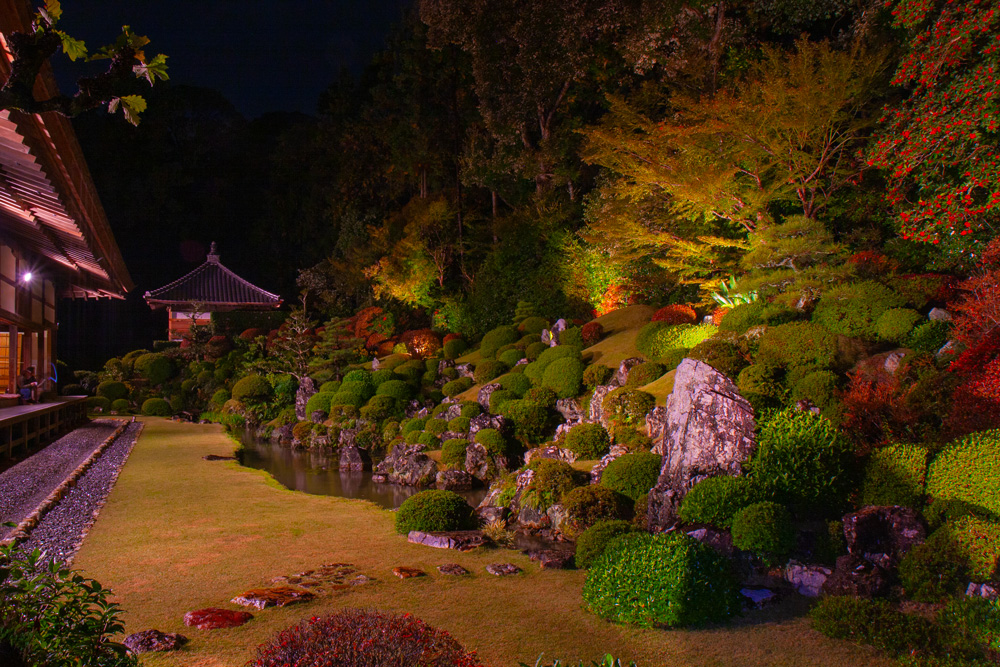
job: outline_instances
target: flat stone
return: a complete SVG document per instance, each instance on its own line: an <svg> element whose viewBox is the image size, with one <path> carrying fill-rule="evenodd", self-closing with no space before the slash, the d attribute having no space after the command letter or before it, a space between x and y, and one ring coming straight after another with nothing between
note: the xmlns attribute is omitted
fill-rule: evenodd
<svg viewBox="0 0 1000 667"><path fill-rule="evenodd" d="M294 586L319 593L330 591L343 590L351 586L369 582L374 580L357 571L352 565L345 563L330 563L323 565L316 569L311 569L295 574L275 577L271 580L273 584Z"/></svg>
<svg viewBox="0 0 1000 667"><path fill-rule="evenodd" d="M426 573L419 569L405 566L393 567L393 574L402 579L412 578L426 576Z"/></svg>
<svg viewBox="0 0 1000 667"><path fill-rule="evenodd" d="M741 595L744 597L748 607L759 609L777 601L778 597L776 593L766 588L742 588L740 591Z"/></svg>
<svg viewBox="0 0 1000 667"><path fill-rule="evenodd" d="M488 541L480 530L469 530L467 531L429 532L419 531L410 531L407 536L408 542L436 548L468 551L485 545Z"/></svg>
<svg viewBox="0 0 1000 667"><path fill-rule="evenodd" d="M813 598L818 597L822 594L825 582L831 576L832 572L829 568L817 565L807 565L794 561L789 561L784 573L784 579L790 583L800 595Z"/></svg>
<svg viewBox="0 0 1000 667"><path fill-rule="evenodd" d="M121 642L133 653L163 652L177 650L190 640L186 637L176 633L165 633L155 629L151 629L131 634Z"/></svg>
<svg viewBox="0 0 1000 667"><path fill-rule="evenodd" d="M508 576L520 573L523 570L511 563L494 563L486 566L486 571L491 574L497 576Z"/></svg>
<svg viewBox="0 0 1000 667"><path fill-rule="evenodd" d="M203 630L210 630L237 627L242 625L254 617L251 613L241 611L236 611L218 608L206 608L189 612L183 618L185 625Z"/></svg>
<svg viewBox="0 0 1000 667"><path fill-rule="evenodd" d="M966 590L966 596L975 597L981 597L990 600L994 600L998 599L998 592L996 588L989 584L978 584L971 581Z"/></svg>
<svg viewBox="0 0 1000 667"><path fill-rule="evenodd" d="M928 319L932 321L947 322L952 321L952 316L949 311L944 309L935 307L928 313Z"/></svg>
<svg viewBox="0 0 1000 667"><path fill-rule="evenodd" d="M525 454L525 463L529 463L536 459L551 459L564 461L568 463L575 462L578 457L576 453L571 450L554 445L539 447L529 449Z"/></svg>
<svg viewBox="0 0 1000 667"><path fill-rule="evenodd" d="M444 575L455 576L468 575L469 571L460 565L455 563L442 564L437 568L440 573Z"/></svg>
<svg viewBox="0 0 1000 667"><path fill-rule="evenodd" d="M282 607L301 602L309 601L315 598L315 594L307 590L290 586L277 586L265 588L253 589L233 598L231 602L235 604L260 610L270 606Z"/></svg>
<svg viewBox="0 0 1000 667"><path fill-rule="evenodd" d="M566 550L548 549L530 550L523 552L534 562L538 562L541 569L566 569L572 566L574 557L574 553Z"/></svg>

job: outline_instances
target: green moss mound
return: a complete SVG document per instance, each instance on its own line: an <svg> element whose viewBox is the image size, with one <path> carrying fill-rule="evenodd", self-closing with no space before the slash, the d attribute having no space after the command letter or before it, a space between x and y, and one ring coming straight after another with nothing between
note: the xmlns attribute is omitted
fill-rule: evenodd
<svg viewBox="0 0 1000 667"><path fill-rule="evenodd" d="M630 522L618 519L598 521L581 533L577 538L575 558L575 565L579 568L585 569L590 568L599 556L603 554L609 543L619 536L642 530Z"/></svg>
<svg viewBox="0 0 1000 667"><path fill-rule="evenodd" d="M122 382L109 380L99 383L96 389L96 395L107 399L109 403L119 399L127 398L129 394L129 388Z"/></svg>
<svg viewBox="0 0 1000 667"><path fill-rule="evenodd" d="M525 354L523 350L518 348L513 348L503 351L497 355L497 360L503 363L509 368L513 368L521 359L525 358Z"/></svg>
<svg viewBox="0 0 1000 667"><path fill-rule="evenodd" d="M480 345L480 354L483 359L492 359L500 347L517 342L521 336L515 326L502 326L494 329L485 334Z"/></svg>
<svg viewBox="0 0 1000 667"><path fill-rule="evenodd" d="M499 389L494 391L489 397L489 409L491 413L495 414L499 413L500 407L506 402L512 400L517 400L516 395L512 392L503 389Z"/></svg>
<svg viewBox="0 0 1000 667"><path fill-rule="evenodd" d="M722 621L737 613L741 605L737 582L730 569L729 561L711 548L686 535L675 533L652 536L641 532L616 537L589 568L583 591L583 598L589 609L605 620L647 627L671 627L697 625Z"/></svg>
<svg viewBox="0 0 1000 667"><path fill-rule="evenodd" d="M271 398L273 390L269 382L263 376L253 374L245 376L236 382L232 390L232 398L239 401L252 404L264 402Z"/></svg>
<svg viewBox="0 0 1000 667"><path fill-rule="evenodd" d="M447 430L456 433L464 433L468 431L470 427L470 418L459 416L447 422Z"/></svg>
<svg viewBox="0 0 1000 667"><path fill-rule="evenodd" d="M679 349L689 349L709 338L717 332L718 328L710 324L683 324L673 325L662 322L652 322L643 327L637 335L635 344L638 351L650 361L663 361L669 352Z"/></svg>
<svg viewBox="0 0 1000 667"><path fill-rule="evenodd" d="M688 523L703 523L722 528L729 528L736 513L753 502L750 486L744 477L719 476L706 479L695 484L685 496L679 509L679 518Z"/></svg>
<svg viewBox="0 0 1000 667"><path fill-rule="evenodd" d="M389 396L381 395L375 395L369 400L365 406L360 409L360 415L363 419L376 422L395 416L398 412L398 405L397 400Z"/></svg>
<svg viewBox="0 0 1000 667"><path fill-rule="evenodd" d="M148 381L152 385L159 385L170 379L174 373L174 365L171 359L162 353L148 353L140 356L135 360L134 369L137 373Z"/></svg>
<svg viewBox="0 0 1000 667"><path fill-rule="evenodd" d="M473 386L474 383L472 378L466 377L461 377L445 384L442 388L442 393L447 397L453 397L466 391Z"/></svg>
<svg viewBox="0 0 1000 667"><path fill-rule="evenodd" d="M927 449L918 445L906 444L897 444L875 450L871 455L865 467L864 477L861 490L861 501L863 506L899 505L903 506L916 507L922 502L926 477L928 457Z"/></svg>
<svg viewBox="0 0 1000 667"><path fill-rule="evenodd" d="M142 414L148 416L160 416L165 417L173 415L173 411L168 401L162 398L150 398L143 402L141 409Z"/></svg>
<svg viewBox="0 0 1000 667"><path fill-rule="evenodd" d="M768 501L763 501L748 506L740 510L732 517L731 530L734 547L753 553L767 562L773 564L780 562L790 554L796 543L796 532L792 523L792 516L783 505Z"/></svg>
<svg viewBox="0 0 1000 667"><path fill-rule="evenodd" d="M625 454L610 462L601 475L601 485L619 493L635 501L641 496L647 494L656 483L659 476L662 460L659 455L647 452Z"/></svg>
<svg viewBox="0 0 1000 667"><path fill-rule="evenodd" d="M563 345L558 345L554 347L548 347L539 354L537 359L526 366L523 373L536 384L541 384L546 370L549 365L560 359L569 358L579 359L579 348L573 346Z"/></svg>
<svg viewBox="0 0 1000 667"><path fill-rule="evenodd" d="M541 384L555 392L558 398L571 398L577 396L582 391L582 380L584 365L578 358L570 357L565 357L554 361L545 368Z"/></svg>
<svg viewBox="0 0 1000 667"><path fill-rule="evenodd" d="M936 456L930 465L927 480L927 494L936 499L957 499L978 505L995 515L1000 514L1000 430L992 430L972 434L951 443Z"/></svg>
<svg viewBox="0 0 1000 667"><path fill-rule="evenodd" d="M864 281L837 286L823 294L813 313L812 320L833 333L858 338L873 339L877 337L876 322L881 315L890 309L904 307L905 299L894 291L878 283L870 281Z"/></svg>
<svg viewBox="0 0 1000 667"><path fill-rule="evenodd" d="M523 333L536 335L541 334L542 330L549 328L550 325L548 320L542 317L534 316L524 318L517 327Z"/></svg>
<svg viewBox="0 0 1000 667"><path fill-rule="evenodd" d="M446 466L453 469L459 469L463 467L469 442L465 439L455 438L444 441L442 448L441 462Z"/></svg>
<svg viewBox="0 0 1000 667"><path fill-rule="evenodd" d="M475 527L474 511L463 497L451 491L439 490L420 491L403 502L396 514L395 527L397 532L404 535L412 531L446 531L471 529Z"/></svg>
<svg viewBox="0 0 1000 667"><path fill-rule="evenodd" d="M322 383L318 389L318 392L335 393L340 389L342 383L338 380L330 380Z"/></svg>
<svg viewBox="0 0 1000 667"><path fill-rule="evenodd" d="M572 427L567 434L564 446L582 459L587 460L598 459L608 453L611 442L610 437L606 429L600 423L581 423Z"/></svg>

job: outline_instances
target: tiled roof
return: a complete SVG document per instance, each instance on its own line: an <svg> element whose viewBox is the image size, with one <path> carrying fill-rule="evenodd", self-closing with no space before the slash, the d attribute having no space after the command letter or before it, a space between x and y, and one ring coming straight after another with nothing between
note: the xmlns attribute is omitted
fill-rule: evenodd
<svg viewBox="0 0 1000 667"><path fill-rule="evenodd" d="M144 297L150 307L155 308L169 306L189 306L196 304L207 312L215 310L258 309L277 309L283 301L279 296L266 291L241 278L220 263L214 242L205 262L200 266L181 278L159 289L147 291Z"/></svg>

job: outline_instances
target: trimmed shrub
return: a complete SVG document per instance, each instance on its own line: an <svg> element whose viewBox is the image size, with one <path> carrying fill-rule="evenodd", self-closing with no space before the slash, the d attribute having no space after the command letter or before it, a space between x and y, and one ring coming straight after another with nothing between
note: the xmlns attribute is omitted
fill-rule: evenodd
<svg viewBox="0 0 1000 667"><path fill-rule="evenodd" d="M610 392L605 396L602 406L605 418L611 421L629 424L641 423L645 416L655 405L655 397L649 393L628 387L621 387Z"/></svg>
<svg viewBox="0 0 1000 667"><path fill-rule="evenodd" d="M466 401L461 403L461 411L460 416L470 419L482 414L482 407L477 401Z"/></svg>
<svg viewBox="0 0 1000 667"><path fill-rule="evenodd" d="M469 430L471 419L466 417L459 416L447 422L447 430L452 432L461 433L467 432Z"/></svg>
<svg viewBox="0 0 1000 667"><path fill-rule="evenodd" d="M950 331L950 323L938 321L928 321L917 326L911 331L904 344L908 347L918 352L935 353L947 342Z"/></svg>
<svg viewBox="0 0 1000 667"><path fill-rule="evenodd" d="M395 526L397 532L404 535L414 530L423 531L447 531L471 529L476 525L474 511L462 496L451 491L439 490L426 490L413 495L402 503L396 515Z"/></svg>
<svg viewBox="0 0 1000 667"><path fill-rule="evenodd" d="M625 454L610 462L601 475L600 484L635 501L641 496L647 494L657 482L661 467L662 459L659 455L647 452Z"/></svg>
<svg viewBox="0 0 1000 667"><path fill-rule="evenodd" d="M292 429L292 435L294 439L302 442L308 440L309 436L313 433L317 425L310 421L306 420L307 421L302 421L295 424Z"/></svg>
<svg viewBox="0 0 1000 667"><path fill-rule="evenodd" d="M472 378L466 377L461 377L445 384L442 388L442 393L447 397L453 397L466 391L473 386L474 382Z"/></svg>
<svg viewBox="0 0 1000 667"><path fill-rule="evenodd" d="M384 368L380 368L377 370L372 372L370 378L371 384L376 388L385 382L396 379L397 377L393 370Z"/></svg>
<svg viewBox="0 0 1000 667"><path fill-rule="evenodd" d="M443 433L448 429L448 421L441 419L433 418L428 420L425 426L425 430L436 435Z"/></svg>
<svg viewBox="0 0 1000 667"><path fill-rule="evenodd" d="M362 381L351 381L345 380L337 393L349 393L356 394L362 398L365 402L375 394L375 388L367 378ZM383 387L388 383L383 383L379 388Z"/></svg>
<svg viewBox="0 0 1000 667"><path fill-rule="evenodd" d="M731 526L733 517L738 512L753 503L750 486L744 477L718 476L705 479L694 485L684 497L679 509L679 518L688 523L702 523L727 529Z"/></svg>
<svg viewBox="0 0 1000 667"><path fill-rule="evenodd" d="M119 414L128 412L130 410L131 406L130 402L126 399L117 399L111 403L111 409Z"/></svg>
<svg viewBox="0 0 1000 667"><path fill-rule="evenodd" d="M307 419L311 419L313 412L318 411L328 416L331 402L334 396L334 393L324 392L319 392L310 397L307 402L305 408L305 414Z"/></svg>
<svg viewBox="0 0 1000 667"><path fill-rule="evenodd" d="M397 405L397 400L390 396L380 395L375 395L369 400L365 406L360 409L360 416L369 421L380 421L396 415L398 410Z"/></svg>
<svg viewBox="0 0 1000 667"><path fill-rule="evenodd" d="M322 383L318 389L318 392L323 393L336 393L340 388L342 383L338 380L330 380Z"/></svg>
<svg viewBox="0 0 1000 667"><path fill-rule="evenodd" d="M441 443L440 438L436 434L426 431L419 434L416 442L425 446L430 450L435 450L441 447Z"/></svg>
<svg viewBox="0 0 1000 667"><path fill-rule="evenodd" d="M459 643L447 633L436 629L410 614L392 614L369 609L347 609L321 618L311 617L277 634L272 640L257 647L255 659L246 667L277 667L335 665L348 665L355 667L482 667L474 652L468 654Z"/></svg>
<svg viewBox="0 0 1000 667"><path fill-rule="evenodd" d="M582 379L584 384L588 389L592 389L597 386L605 384L615 374L614 370L600 363L594 363L585 368Z"/></svg>
<svg viewBox="0 0 1000 667"><path fill-rule="evenodd" d="M129 388L122 382L109 380L99 383L95 392L98 397L102 397L107 399L109 403L119 399L128 398L129 394Z"/></svg>
<svg viewBox="0 0 1000 667"><path fill-rule="evenodd" d="M579 394L582 388L582 380L584 365L578 358L566 357L554 361L545 368L542 380L542 385L554 391L558 398L572 398Z"/></svg>
<svg viewBox="0 0 1000 667"><path fill-rule="evenodd" d="M978 505L995 515L1000 514L1000 429L970 434L947 445L931 462L927 478L927 494L934 499L959 499Z"/></svg>
<svg viewBox="0 0 1000 667"><path fill-rule="evenodd" d="M776 407L784 402L786 393L784 388L777 378L778 370L773 366L762 364L754 364L743 369L737 377L736 384L740 392L753 406L758 413L764 409Z"/></svg>
<svg viewBox="0 0 1000 667"><path fill-rule="evenodd" d="M948 544L954 545L958 554L958 562L965 564L968 569L968 575L971 580L980 583L991 582L997 573L998 558L1000 558L1000 523L973 517L963 517L947 523L929 537L927 543L944 550Z"/></svg>
<svg viewBox="0 0 1000 667"><path fill-rule="evenodd" d="M86 403L88 411L106 413L111 409L112 402L107 398L103 396L91 396L86 398Z"/></svg>
<svg viewBox="0 0 1000 667"><path fill-rule="evenodd" d="M483 336L480 346L480 354L483 359L492 359L499 348L505 345L517 342L520 337L520 335L516 327L512 326L501 326L490 331Z"/></svg>
<svg viewBox="0 0 1000 667"><path fill-rule="evenodd" d="M517 398L523 398L526 392L532 388L531 380L522 373L509 373L499 377L495 381L505 390L509 391Z"/></svg>
<svg viewBox="0 0 1000 667"><path fill-rule="evenodd" d="M581 423L572 427L566 435L564 446L583 460L595 460L607 454L611 443L609 435L605 428L600 423Z"/></svg>
<svg viewBox="0 0 1000 667"><path fill-rule="evenodd" d="M915 310L904 308L891 308L880 315L876 321L875 326L876 337L880 340L893 343L900 343L907 338L917 324L925 318Z"/></svg>
<svg viewBox="0 0 1000 667"><path fill-rule="evenodd" d="M590 610L606 620L648 627L669 627L695 625L722 621L739 612L741 605L737 582L731 571L728 560L709 547L686 535L675 533L652 536L641 532L617 536L589 568L582 596Z"/></svg>
<svg viewBox="0 0 1000 667"><path fill-rule="evenodd" d="M469 348L467 344L462 338L455 338L444 343L443 349L445 358L451 360L458 358Z"/></svg>
<svg viewBox="0 0 1000 667"><path fill-rule="evenodd" d="M536 361L540 354L551 347L548 344L540 341L529 344L525 349L525 357L530 361Z"/></svg>
<svg viewBox="0 0 1000 667"><path fill-rule="evenodd" d="M541 334L542 330L549 328L550 325L548 320L542 317L532 316L533 317L528 317L521 321L517 327L519 331L525 334L532 334L536 335Z"/></svg>
<svg viewBox="0 0 1000 667"><path fill-rule="evenodd" d="M603 520L595 523L585 530L578 536L576 544L575 565L579 568L585 569L590 568L597 559L603 553L610 542L621 535L640 531L640 529L630 522L622 520Z"/></svg>
<svg viewBox="0 0 1000 667"><path fill-rule="evenodd" d="M648 384L656 380L665 374L666 370L664 365L654 362L645 362L632 367L629 371L625 386L638 387Z"/></svg>
<svg viewBox="0 0 1000 667"><path fill-rule="evenodd" d="M624 447L630 452L634 452L649 451L653 445L650 437L636 428L628 426L620 426L615 429L613 438L613 442Z"/></svg>
<svg viewBox="0 0 1000 667"><path fill-rule="evenodd" d="M356 393L342 389L332 396L330 403L331 409L331 417L333 412L332 408L336 406L351 406L355 408L359 408L367 402L368 398Z"/></svg>
<svg viewBox="0 0 1000 667"><path fill-rule="evenodd" d="M668 372L676 369L683 360L689 353L689 348L676 348L669 351L661 357L659 361L664 366L665 372Z"/></svg>
<svg viewBox="0 0 1000 667"><path fill-rule="evenodd" d="M749 463L749 478L758 497L792 506L797 510L822 514L839 513L844 506L851 483L849 472L853 457L852 447L827 418L809 412L786 409L776 414L761 427L756 452Z"/></svg>
<svg viewBox="0 0 1000 667"><path fill-rule="evenodd" d="M467 448L469 444L468 440L457 438L444 441L442 448L441 463L453 469L459 469L463 467L465 461Z"/></svg>
<svg viewBox="0 0 1000 667"><path fill-rule="evenodd" d="M673 325L662 322L652 322L640 329L635 342L636 347L641 354L651 361L661 361L670 351L681 348L689 349L715 334L719 330L712 324L681 324Z"/></svg>
<svg viewBox="0 0 1000 667"><path fill-rule="evenodd" d="M356 382L360 382L368 384L371 384L371 374L368 370L362 369L356 369L348 372L343 378L343 383Z"/></svg>
<svg viewBox="0 0 1000 667"><path fill-rule="evenodd" d="M687 357L696 360L702 361L721 373L734 380L738 375L749 363L736 344L732 341L719 338L709 338L699 343L687 352Z"/></svg>
<svg viewBox="0 0 1000 667"><path fill-rule="evenodd" d="M601 323L594 321L592 321L585 324L581 327L581 334L582 342L585 347L589 347L594 345L600 341L604 336L604 329Z"/></svg>
<svg viewBox="0 0 1000 667"><path fill-rule="evenodd" d="M508 418L514 423L516 437L526 444L538 442L545 438L548 429L549 415L548 410L527 400L511 400L504 403L500 407L500 414Z"/></svg>
<svg viewBox="0 0 1000 667"><path fill-rule="evenodd" d="M503 362L495 360L484 360L475 365L474 380L476 384L486 384L499 377L508 371L509 367Z"/></svg>
<svg viewBox="0 0 1000 667"><path fill-rule="evenodd" d="M528 364L524 370L524 374L534 382L540 384L549 365L559 359L570 358L579 359L580 353L578 348L572 346L560 345L546 349L540 354L536 360Z"/></svg>
<svg viewBox="0 0 1000 667"><path fill-rule="evenodd" d="M898 444L875 450L871 455L866 465L861 490L861 502L863 506L899 505L913 507L917 507L923 498L927 468L928 450L920 445Z"/></svg>
<svg viewBox="0 0 1000 667"><path fill-rule="evenodd" d="M620 519L627 516L633 505L632 501L604 486L597 484L591 484L572 489L562 497L562 504L569 515L569 525L564 525L563 532L571 536L589 528L599 521L613 519Z"/></svg>
<svg viewBox="0 0 1000 667"><path fill-rule="evenodd" d="M796 543L796 532L792 524L792 516L784 506L774 502L765 501L752 504L738 511L732 516L731 531L734 546L742 550L751 552L771 564L779 562L790 554Z"/></svg>
<svg viewBox="0 0 1000 667"><path fill-rule="evenodd" d="M1000 601L971 596L963 597L948 602L938 615L939 624L961 638L987 648L995 653L1000 651Z"/></svg>
<svg viewBox="0 0 1000 667"><path fill-rule="evenodd" d="M489 396L489 409L491 413L496 414L499 412L500 407L506 402L512 400L517 400L517 396L512 392L502 389L497 389Z"/></svg>
<svg viewBox="0 0 1000 667"><path fill-rule="evenodd" d="M694 324L697 320L697 313L691 306L684 304L672 304L661 308L654 313L651 319L652 322L661 322L672 325L681 324Z"/></svg>
<svg viewBox="0 0 1000 667"><path fill-rule="evenodd" d="M269 382L263 376L252 374L243 377L236 382L232 389L232 398L239 401L247 403L258 403L267 401L272 396L273 390Z"/></svg>
<svg viewBox="0 0 1000 667"><path fill-rule="evenodd" d="M512 348L498 354L497 359L508 367L511 368L518 364L516 363L525 357L524 351L518 348Z"/></svg>
<svg viewBox="0 0 1000 667"><path fill-rule="evenodd" d="M221 408L231 397L230 392L225 389L219 389L214 392L209 402L211 407L217 410Z"/></svg>
<svg viewBox="0 0 1000 667"><path fill-rule="evenodd" d="M152 385L159 385L170 379L174 373L174 366L172 360L168 357L161 353L148 353L140 356L135 360L134 369L140 376L144 378Z"/></svg>
<svg viewBox="0 0 1000 667"><path fill-rule="evenodd" d="M785 368L794 381L812 371L826 369L834 364L837 354L837 337L818 324L807 322L793 322L767 328L758 341L758 350L754 362Z"/></svg>
<svg viewBox="0 0 1000 667"><path fill-rule="evenodd" d="M898 570L899 579L908 598L919 602L938 603L954 595L960 594L964 591L968 578L968 569L956 545L950 539L934 539L915 546L906 553L900 563Z"/></svg>
<svg viewBox="0 0 1000 667"><path fill-rule="evenodd" d="M450 381L459 378L458 372L455 368L451 367L445 367L441 372L441 376L445 378Z"/></svg>
<svg viewBox="0 0 1000 667"><path fill-rule="evenodd" d="M427 417L414 417L404 422L401 429L404 434L415 431L422 431L427 423L428 419Z"/></svg>
<svg viewBox="0 0 1000 667"><path fill-rule="evenodd" d="M831 419L835 419L839 417L840 400L838 396L838 376L831 371L822 370L808 373L795 383L791 393L792 401L808 400L821 409L825 416Z"/></svg>
<svg viewBox="0 0 1000 667"><path fill-rule="evenodd" d="M404 442L407 444L415 444L419 443L423 435L423 431L415 430L413 431L409 431L404 433Z"/></svg>
<svg viewBox="0 0 1000 667"><path fill-rule="evenodd" d="M173 415L173 411L168 401L162 398L149 398L142 403L141 410L142 414L148 416L161 416L165 417Z"/></svg>
<svg viewBox="0 0 1000 667"><path fill-rule="evenodd" d="M812 320L826 328L830 332L858 338L872 339L876 338L876 323L879 317L888 310L905 306L905 299L890 289L876 282L864 281L837 286L823 294L813 313Z"/></svg>
<svg viewBox="0 0 1000 667"><path fill-rule="evenodd" d="M534 471L534 476L522 494L520 503L539 511L545 511L554 504L559 503L565 494L582 484L581 474L576 471L567 463L559 460L542 458L534 460L527 466Z"/></svg>
<svg viewBox="0 0 1000 667"><path fill-rule="evenodd" d="M929 530L934 531L950 521L965 517L976 517L982 519L992 519L996 518L987 510L978 505L957 499L935 499L923 510L923 515L928 524Z"/></svg>

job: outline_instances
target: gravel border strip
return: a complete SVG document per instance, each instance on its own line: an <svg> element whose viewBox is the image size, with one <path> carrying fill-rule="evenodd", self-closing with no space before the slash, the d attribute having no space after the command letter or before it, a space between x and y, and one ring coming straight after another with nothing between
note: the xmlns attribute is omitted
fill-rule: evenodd
<svg viewBox="0 0 1000 667"><path fill-rule="evenodd" d="M117 467L109 478L108 493L96 502L91 516L81 532L79 538L74 544L69 555L65 558L64 562L67 567L71 565L89 532L95 523L109 496L116 484L121 471L131 454L141 435L144 426L144 422L126 422L123 434L127 431L129 425L134 424L136 429L134 434L124 453L122 464Z"/></svg>
<svg viewBox="0 0 1000 667"><path fill-rule="evenodd" d="M0 541L0 545L6 546L22 541L27 538L28 534L49 510L56 506L69 489L116 439L125 431L130 421L123 419L114 419L121 423L109 437L104 440L83 463L79 466L44 500L24 519L10 532L6 538Z"/></svg>

